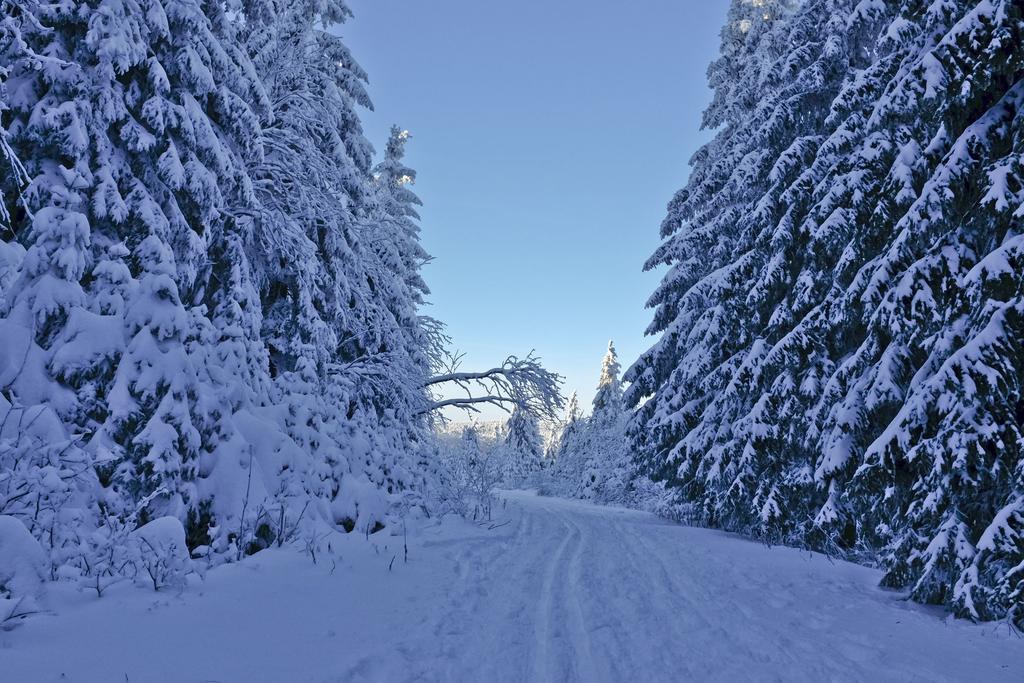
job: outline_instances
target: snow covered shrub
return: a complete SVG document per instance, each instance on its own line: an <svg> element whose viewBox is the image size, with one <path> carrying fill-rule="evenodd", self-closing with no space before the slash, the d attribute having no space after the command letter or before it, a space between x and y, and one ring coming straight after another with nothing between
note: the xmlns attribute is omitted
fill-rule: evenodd
<svg viewBox="0 0 1024 683"><path fill-rule="evenodd" d="M176 517L166 516L154 520L133 531L128 537L128 558L134 569L136 582L150 587L155 591L170 588L184 588L187 576L192 571L191 561L185 539L185 531L183 525Z"/></svg>
<svg viewBox="0 0 1024 683"><path fill-rule="evenodd" d="M502 456L503 444L495 438L489 439L481 438L477 426L471 425L464 428L461 437L442 435L438 436L438 453L442 466L438 482L440 508L442 512L451 512L472 520L490 518L494 500L494 491L502 482L505 475L506 462Z"/></svg>
<svg viewBox="0 0 1024 683"><path fill-rule="evenodd" d="M135 559L129 548L130 526L115 516L108 516L100 526L89 533L84 533L78 549L78 557L71 560L79 566L77 581L84 589L95 592L97 597L102 597L104 592L111 586L135 575L136 571Z"/></svg>
<svg viewBox="0 0 1024 683"><path fill-rule="evenodd" d="M0 629L10 629L29 616L39 611L43 584L48 575L48 561L44 550L20 520L8 515L0 515Z"/></svg>
<svg viewBox="0 0 1024 683"><path fill-rule="evenodd" d="M92 524L82 507L88 505L91 490L96 482L90 467L90 458L81 448L77 439L70 438L57 414L48 406L40 404L27 407L13 406L0 394L0 515L16 516L46 550L48 575L54 575L57 569L77 553L80 528ZM4 364L5 351L0 351L0 367Z"/></svg>
<svg viewBox="0 0 1024 683"><path fill-rule="evenodd" d="M660 517L688 526L700 526L703 521L698 509L691 503L684 500L676 489L667 486L661 481L655 481L646 476L636 476L630 483L623 502L630 507L652 513Z"/></svg>

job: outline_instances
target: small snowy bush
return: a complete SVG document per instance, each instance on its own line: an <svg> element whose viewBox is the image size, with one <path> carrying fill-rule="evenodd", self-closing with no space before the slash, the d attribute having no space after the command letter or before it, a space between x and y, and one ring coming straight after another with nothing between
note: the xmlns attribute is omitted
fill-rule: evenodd
<svg viewBox="0 0 1024 683"><path fill-rule="evenodd" d="M38 612L48 565L46 553L21 521L9 515L1 515L0 520L0 629L10 629L31 614Z"/></svg>
<svg viewBox="0 0 1024 683"><path fill-rule="evenodd" d="M476 426L465 427L461 438L439 437L439 459L443 465L439 478L439 507L442 512L451 512L472 520L490 518L493 507L494 489L502 482L505 472L505 462L502 457L503 445L494 440L481 439Z"/></svg>
<svg viewBox="0 0 1024 683"><path fill-rule="evenodd" d="M100 598L108 587L123 580L135 572L135 566L127 542L130 532L129 526L115 517L109 517L104 524L91 532L83 535L79 548L78 564L80 565L79 585L96 593Z"/></svg>
<svg viewBox="0 0 1024 683"><path fill-rule="evenodd" d="M129 537L129 556L134 567L136 582L152 587L155 592L168 588L181 588L185 586L187 574L191 572L191 562L186 544L184 527L176 517L166 516L152 521L132 532Z"/></svg>

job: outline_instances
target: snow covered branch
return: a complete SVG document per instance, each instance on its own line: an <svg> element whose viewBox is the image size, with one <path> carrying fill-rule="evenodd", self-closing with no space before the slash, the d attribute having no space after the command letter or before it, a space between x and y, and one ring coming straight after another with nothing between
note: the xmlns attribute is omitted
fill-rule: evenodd
<svg viewBox="0 0 1024 683"><path fill-rule="evenodd" d="M544 368L532 350L524 359L510 354L501 365L484 371L466 372L459 369L465 354L448 354L440 373L427 380L424 387L431 389L452 385L465 392L465 397L438 398L432 402L424 412L434 411L447 407L455 407L471 412L479 412L478 404L494 405L509 413L516 407L543 419L556 419L564 403L560 388L563 380L561 376ZM474 391L483 393L475 396Z"/></svg>
<svg viewBox="0 0 1024 683"><path fill-rule="evenodd" d="M435 401L430 406L431 411L451 406L463 408L478 412L476 408L470 408L471 404L486 403L496 404L507 403L516 403L513 399L499 396L489 395L487 396L465 398L453 398Z"/></svg>

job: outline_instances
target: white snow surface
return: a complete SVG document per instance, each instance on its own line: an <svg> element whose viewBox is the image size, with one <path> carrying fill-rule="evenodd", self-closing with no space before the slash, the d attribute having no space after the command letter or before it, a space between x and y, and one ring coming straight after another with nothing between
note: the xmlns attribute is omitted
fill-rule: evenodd
<svg viewBox="0 0 1024 683"><path fill-rule="evenodd" d="M123 583L100 598L59 583L50 590L52 612L0 636L0 679L14 681L320 681L616 681L741 680L1018 681L1024 668L1024 641L1003 627L958 621L878 588L879 571L784 547L771 548L722 532L675 525L646 513L509 491L490 525L478 526L452 517L408 526L409 561L403 562L403 535L338 536L316 564L297 550L272 549L193 578L185 590L154 593Z"/></svg>
<svg viewBox="0 0 1024 683"><path fill-rule="evenodd" d="M8 515L0 515L0 601L4 598L4 592L13 594L15 598L26 595L31 595L40 590L45 580L46 555L39 544L20 520ZM0 618L6 615L0 610ZM0 608L4 605L0 602Z"/></svg>

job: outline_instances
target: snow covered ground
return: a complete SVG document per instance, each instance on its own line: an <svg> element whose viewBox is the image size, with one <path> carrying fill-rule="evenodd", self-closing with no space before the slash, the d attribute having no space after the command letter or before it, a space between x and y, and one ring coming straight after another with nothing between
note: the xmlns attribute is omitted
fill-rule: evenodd
<svg viewBox="0 0 1024 683"><path fill-rule="evenodd" d="M879 572L791 549L769 548L720 532L676 526L644 513L508 491L491 529L448 518L443 523L409 530L409 563L403 563L402 536L340 537L333 547L335 557L319 557L316 565L298 551L267 550L241 563L216 569L178 594L158 594L121 584L99 599L66 586L49 597L52 611L0 636L0 681L19 681L425 681L783 680L1020 681L1024 675L1024 641L1002 626L969 624L901 600L901 596L876 588Z"/></svg>

